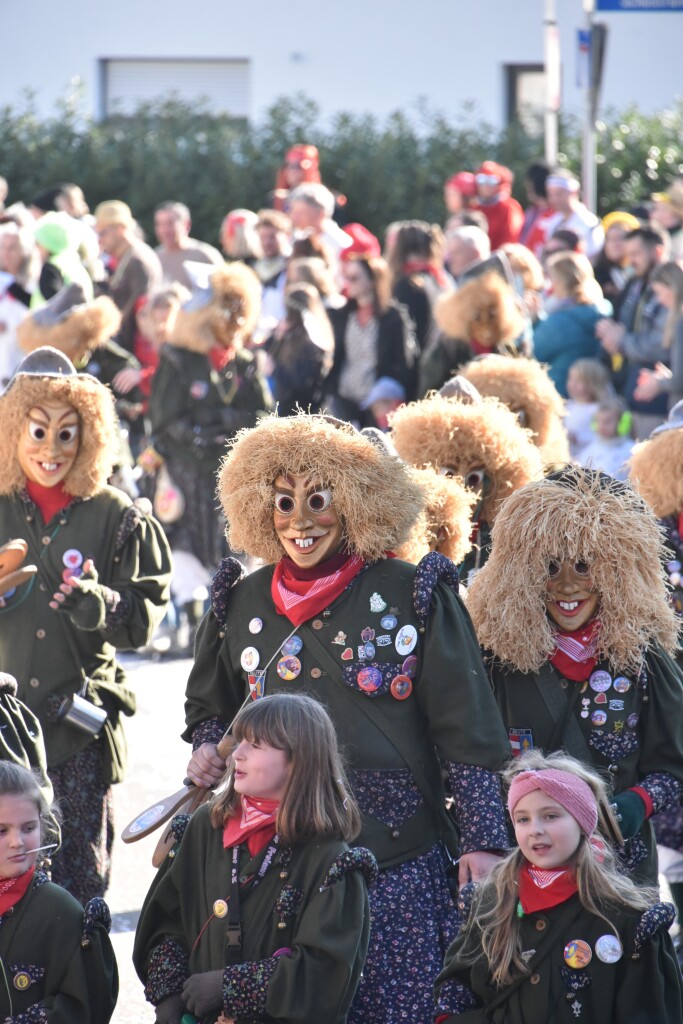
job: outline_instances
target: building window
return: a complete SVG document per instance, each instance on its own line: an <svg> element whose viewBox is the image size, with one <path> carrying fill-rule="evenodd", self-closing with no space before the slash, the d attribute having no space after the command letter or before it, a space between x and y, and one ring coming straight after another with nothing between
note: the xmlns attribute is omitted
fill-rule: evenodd
<svg viewBox="0 0 683 1024"><path fill-rule="evenodd" d="M520 123L528 136L534 138L542 136L545 104L545 72L543 64L507 64L505 68L506 106L506 115L508 124L516 121Z"/></svg>
<svg viewBox="0 0 683 1024"><path fill-rule="evenodd" d="M205 101L213 113L227 114L236 118L247 118L250 112L250 60L244 59L206 58L99 58L99 99L98 112L101 119L116 114L130 115L139 104L173 96L185 102Z"/></svg>

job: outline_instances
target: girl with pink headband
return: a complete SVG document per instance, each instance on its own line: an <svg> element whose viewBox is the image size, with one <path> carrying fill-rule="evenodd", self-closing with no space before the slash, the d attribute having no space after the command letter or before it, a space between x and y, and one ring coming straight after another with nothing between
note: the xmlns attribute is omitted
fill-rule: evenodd
<svg viewBox="0 0 683 1024"><path fill-rule="evenodd" d="M683 1018L683 995L676 956L668 930L675 914L672 905L658 902L657 891L637 886L616 868L614 855L597 830L607 804L606 786L599 775L568 755L560 752L546 756L533 749L512 762L504 776L508 785L508 807L518 845L491 873L481 886L470 884L461 891L458 907L466 922L446 955L445 966L437 980L438 1024L549 1024L580 1020L587 1024L678 1024Z"/></svg>

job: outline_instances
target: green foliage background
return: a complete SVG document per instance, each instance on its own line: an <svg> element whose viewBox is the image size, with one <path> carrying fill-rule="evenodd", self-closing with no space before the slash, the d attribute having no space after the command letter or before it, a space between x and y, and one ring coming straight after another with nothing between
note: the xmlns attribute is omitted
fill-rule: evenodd
<svg viewBox="0 0 683 1024"><path fill-rule="evenodd" d="M216 244L221 217L233 207L261 208L274 184L276 170L288 145L302 140L319 146L324 183L348 196L347 215L380 235L390 221L412 217L443 222L442 183L455 171L475 168L484 159L494 159L512 168L516 175L515 194L524 203L523 174L528 163L542 156L542 142L529 138L518 124L499 131L479 119L473 104L454 114L446 114L418 101L410 112L397 111L385 119L343 112L324 122L314 101L302 95L281 98L257 121L249 123L211 114L206 106L185 103L175 98L140 106L132 117L114 116L100 123L83 118L79 94L71 94L48 119L39 119L30 95L20 106L0 108L0 172L10 183L9 201L25 200L61 180L80 184L91 207L107 197L124 199L149 235L155 206L166 199L183 200L193 211L193 234ZM599 213L630 206L664 187L675 174L683 173L683 100L678 100L671 109L647 116L634 109L610 112L598 125L598 177ZM578 171L581 157L581 125L569 119L560 126L561 162Z"/></svg>

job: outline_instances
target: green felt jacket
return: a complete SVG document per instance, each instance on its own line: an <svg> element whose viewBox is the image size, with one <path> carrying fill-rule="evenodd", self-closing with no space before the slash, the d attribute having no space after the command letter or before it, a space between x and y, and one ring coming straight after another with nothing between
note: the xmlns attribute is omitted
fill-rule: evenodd
<svg viewBox="0 0 683 1024"><path fill-rule="evenodd" d="M7 984L0 985L0 1019L8 1024L107 1024L112 1017L118 994L118 973L113 950L109 938L109 912L102 899L90 901L86 910L64 889L48 881L45 875L37 873L27 892L11 910L0 918L0 951Z"/></svg>
<svg viewBox="0 0 683 1024"><path fill-rule="evenodd" d="M58 765L93 741L88 733L57 718L62 699L81 690L86 680L86 697L107 710L108 718L99 742L106 744L105 762L110 781L120 781L125 766L125 742L119 716L135 711L134 695L125 687L125 676L115 657L117 647L132 649L148 643L165 610L171 571L170 552L163 531L154 518L139 510L122 491L107 486L93 498L74 501L46 525L35 505L25 495L0 496L0 544L11 538L24 538L30 547L26 562L38 565L39 574L4 598L0 613L0 668L17 677L19 698L35 713L43 728L49 769ZM118 595L118 603L109 607L99 629L87 630L76 627L66 612L52 610L48 604L60 584L68 561L93 559L100 583Z"/></svg>
<svg viewBox="0 0 683 1024"><path fill-rule="evenodd" d="M223 849L223 830L212 827L207 806L202 806L193 817L173 859L168 857L155 879L143 905L135 940L133 962L152 1003L181 990L187 975L226 968L224 980L225 1007L230 1017L304 1024L343 1024L358 983L367 951L370 923L365 873L372 874L375 865L367 851L350 851L346 843L337 839L321 839L286 850L279 848L259 884L239 896L242 942L238 952L226 947L228 918L213 915L216 900L230 906L233 899L231 880L232 850ZM252 858L243 845L239 865L239 883L259 872L268 847ZM168 950L150 971L150 960L158 949Z"/></svg>
<svg viewBox="0 0 683 1024"><path fill-rule="evenodd" d="M185 739L191 740L197 726L213 717L229 724L249 692L248 673L242 666L244 650L251 647L258 652L260 668L266 669L265 692L306 692L325 705L332 718L364 817L359 843L370 848L382 867L406 860L430 849L439 838L457 844L452 821L444 816L443 764L452 763L497 772L510 750L486 677L470 620L458 596L444 583L436 583L424 627L414 608L415 566L397 559L387 559L369 566L327 610L297 631L276 609L270 595L274 566L268 566L243 579L228 592L225 630L210 610L199 629L194 666L187 684ZM495 849L508 845L504 825L502 840L494 825L485 839L481 828L496 817L497 806L476 805L476 772L473 768L470 811L459 823L462 850ZM368 811L358 785L381 786L386 779L384 802L398 804L404 793L390 789L392 779L405 778L405 788L415 783L425 799L400 823L391 822L391 813L379 817ZM303 642L298 676L286 682L277 672L283 642L293 631ZM390 689L391 680L402 673L408 655L416 659L412 692L404 699L395 699ZM368 665L378 666L384 685L374 696L362 691L357 675ZM374 631L372 656L359 657L367 630ZM416 646L401 643L402 631L413 631ZM263 623L258 633L250 632L250 621L257 617ZM397 625L383 628L382 619L391 614ZM313 636L324 649L324 659L314 645Z"/></svg>
<svg viewBox="0 0 683 1024"><path fill-rule="evenodd" d="M683 1018L683 1000L680 971L668 928L673 918L673 907L662 903L644 913L626 908L606 908L606 914L618 932L623 954L612 964L599 958L600 938L614 933L606 921L583 908L577 894L557 907L525 916L520 923L522 950L527 953L528 974L501 991L491 984L488 964L483 955L475 956L481 941L476 921L472 932L462 932L449 949L436 984L438 1004L444 1014L450 1008L458 1011L445 1018L448 1024L569 1024L577 1020L592 1024L678 1024ZM566 947L578 939L590 948L591 958L585 967L571 967L564 961Z"/></svg>
<svg viewBox="0 0 683 1024"><path fill-rule="evenodd" d="M562 748L577 758L598 768L610 778L615 794L642 783L652 797L655 813L665 809L673 793L674 806L677 802L676 792L660 776L665 775L683 784L683 678L674 661L661 649L653 648L645 656L646 675L638 676L612 672L607 664L598 664L595 672L605 672L610 684L607 690L597 690L589 683L578 683L563 679L547 661L538 672L527 674L493 665L491 675L495 697L515 752L529 746L547 751ZM656 852L651 824L647 820L637 836L626 844L630 866L641 879L657 884ZM545 698L557 701L556 715L560 723L568 704L573 703L563 728L560 732Z"/></svg>

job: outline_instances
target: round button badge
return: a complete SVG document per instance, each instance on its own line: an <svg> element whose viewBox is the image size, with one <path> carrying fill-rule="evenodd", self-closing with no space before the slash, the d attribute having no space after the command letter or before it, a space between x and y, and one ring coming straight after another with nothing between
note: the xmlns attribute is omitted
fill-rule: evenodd
<svg viewBox="0 0 683 1024"><path fill-rule="evenodd" d="M411 625L404 625L399 630L395 639L395 648L399 654L407 655L411 653L417 644L417 631L415 627Z"/></svg>
<svg viewBox="0 0 683 1024"><path fill-rule="evenodd" d="M284 642L281 649L283 655L287 656L298 655L303 646L303 642L298 635L293 635Z"/></svg>
<svg viewBox="0 0 683 1024"><path fill-rule="evenodd" d="M247 647L242 652L240 661L244 671L251 672L258 667L260 659L259 652L253 647Z"/></svg>
<svg viewBox="0 0 683 1024"><path fill-rule="evenodd" d="M262 618L257 617L253 617L250 621L248 625L249 632L252 634L258 634L262 630L263 626Z"/></svg>
<svg viewBox="0 0 683 1024"><path fill-rule="evenodd" d="M631 682L628 678L623 676L620 676L614 679L614 688L616 692L620 693L624 693L628 691L631 686Z"/></svg>
<svg viewBox="0 0 683 1024"><path fill-rule="evenodd" d="M406 700L410 695L413 688L413 684L410 678L406 675L398 675L393 678L390 687L390 691L393 697L398 700Z"/></svg>
<svg viewBox="0 0 683 1024"><path fill-rule="evenodd" d="M297 678L301 671L301 662L296 656L286 656L278 661L276 669L279 676L285 681L291 681Z"/></svg>
<svg viewBox="0 0 683 1024"><path fill-rule="evenodd" d="M601 726L605 724L607 720L607 713L601 710L595 710L591 715L591 721L593 725L597 726Z"/></svg>
<svg viewBox="0 0 683 1024"><path fill-rule="evenodd" d="M381 620L380 620L382 628L386 630L390 630L396 627L397 623L397 617L391 614L389 615L383 616Z"/></svg>
<svg viewBox="0 0 683 1024"><path fill-rule="evenodd" d="M564 947L564 959L566 964L571 968L578 969L586 967L590 962L592 958L592 951L590 945L584 940L583 939L572 940Z"/></svg>
<svg viewBox="0 0 683 1024"><path fill-rule="evenodd" d="M414 679L416 674L418 661L417 656L411 655L405 659L402 665L402 674L406 675L412 680Z"/></svg>
<svg viewBox="0 0 683 1024"><path fill-rule="evenodd" d="M618 937L613 934L605 934L597 939L595 943L595 952L597 956L602 962L611 964L620 960L623 954L623 947Z"/></svg>
<svg viewBox="0 0 683 1024"><path fill-rule="evenodd" d="M378 690L382 684L382 673L378 668L371 666L367 666L359 671L356 678L359 687L366 692L374 692Z"/></svg>
<svg viewBox="0 0 683 1024"><path fill-rule="evenodd" d="M596 692L603 692L609 689L612 684L612 678L610 674L603 670L599 670L592 673L589 680L589 684L592 690Z"/></svg>

